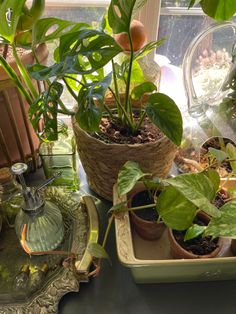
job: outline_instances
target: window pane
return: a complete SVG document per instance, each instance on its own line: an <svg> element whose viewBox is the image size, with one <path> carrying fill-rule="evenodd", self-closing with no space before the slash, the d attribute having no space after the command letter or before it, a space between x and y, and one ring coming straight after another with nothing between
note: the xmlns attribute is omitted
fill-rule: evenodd
<svg viewBox="0 0 236 314"><path fill-rule="evenodd" d="M107 8L101 7L62 7L58 8L54 7L48 7L47 9L46 7L45 17L55 17L72 21L77 22L84 22L89 24L100 21L106 9Z"/></svg>
<svg viewBox="0 0 236 314"><path fill-rule="evenodd" d="M163 0L162 1L162 7L188 7L190 0L165 0L167 1Z"/></svg>
<svg viewBox="0 0 236 314"><path fill-rule="evenodd" d="M174 16L172 15L161 15L160 20L159 27L159 31L158 38L166 38L165 42L158 50L158 54L165 55L170 60L172 64L179 66L182 64L183 57L190 43L197 34L198 34L210 24L211 19L205 16L179 15Z"/></svg>

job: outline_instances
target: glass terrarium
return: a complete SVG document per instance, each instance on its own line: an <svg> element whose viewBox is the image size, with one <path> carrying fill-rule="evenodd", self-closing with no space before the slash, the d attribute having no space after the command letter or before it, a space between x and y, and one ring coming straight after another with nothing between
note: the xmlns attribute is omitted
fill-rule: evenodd
<svg viewBox="0 0 236 314"><path fill-rule="evenodd" d="M46 142L41 143L39 151L42 160L44 172L46 177L47 178L51 177L55 172L61 171L62 175L58 178L54 180L53 185L62 186L66 186L70 190L77 190L79 186L79 182L77 170L76 157L76 144L73 133L62 121L58 121L58 141Z"/></svg>

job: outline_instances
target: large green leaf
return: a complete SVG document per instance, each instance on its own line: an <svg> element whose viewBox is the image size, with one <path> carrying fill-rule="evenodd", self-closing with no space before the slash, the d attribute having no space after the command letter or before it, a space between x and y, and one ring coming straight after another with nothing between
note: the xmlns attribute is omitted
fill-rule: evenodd
<svg viewBox="0 0 236 314"><path fill-rule="evenodd" d="M23 7L26 0L4 0L0 5L0 33L1 37L8 41L9 43L13 43L15 34L16 32L17 25L20 17L21 16Z"/></svg>
<svg viewBox="0 0 236 314"><path fill-rule="evenodd" d="M127 193L132 190L135 185L139 180L145 176L150 175L149 173L145 173L141 168L138 163L137 163L133 161L127 161L122 167L120 171L119 172L117 181L118 187L118 193L119 195L123 195Z"/></svg>
<svg viewBox="0 0 236 314"><path fill-rule="evenodd" d="M149 98L147 103L146 110L148 116L151 120L172 142L179 146L181 144L183 129L182 117L179 109L175 103L171 98L164 94L160 93L153 93Z"/></svg>
<svg viewBox="0 0 236 314"><path fill-rule="evenodd" d="M32 38L33 42L34 45L45 42L54 40L61 37L62 35L70 29L71 32L77 31L82 28L88 27L88 24L84 23L76 23L56 18L44 18L39 20L38 20L35 24L33 28L33 34ZM51 30L50 32L48 31Z"/></svg>
<svg viewBox="0 0 236 314"><path fill-rule="evenodd" d="M236 172L236 148L233 144L229 143L226 146L226 153L227 153L229 158L235 161L230 161L230 164L232 169L235 174Z"/></svg>
<svg viewBox="0 0 236 314"><path fill-rule="evenodd" d="M177 190L173 187L169 186L163 191L162 191L157 200L157 210L165 224L169 227L176 230L186 230L191 225L194 218L198 209L194 204L187 199Z"/></svg>
<svg viewBox="0 0 236 314"><path fill-rule="evenodd" d="M207 176L202 173L193 173L189 174L185 174L177 176L163 181L169 184L177 190L192 203L200 209L210 215L215 217L220 216L220 212L211 202L215 196L215 189L213 185Z"/></svg>
<svg viewBox="0 0 236 314"><path fill-rule="evenodd" d="M131 21L133 17L141 7L145 4L147 0L111 0L111 2L108 11L108 15L109 25L110 25L112 29L114 34L125 32L128 33L129 31Z"/></svg>
<svg viewBox="0 0 236 314"><path fill-rule="evenodd" d="M219 236L224 237L236 238L236 200L233 200L228 202L220 208L221 212L221 216L212 218L205 231L205 235L209 235L214 237L214 238Z"/></svg>
<svg viewBox="0 0 236 314"><path fill-rule="evenodd" d="M200 3L204 13L213 18L217 20L227 20L231 18L236 12L236 1L234 0L202 0Z"/></svg>
<svg viewBox="0 0 236 314"><path fill-rule="evenodd" d="M119 53L122 51L121 47L115 42L114 38L100 30L86 29L81 29L80 31L67 34L62 36L60 40L59 51L60 61L65 61L65 73L73 74L86 74L91 73L99 69L105 65L115 57Z"/></svg>

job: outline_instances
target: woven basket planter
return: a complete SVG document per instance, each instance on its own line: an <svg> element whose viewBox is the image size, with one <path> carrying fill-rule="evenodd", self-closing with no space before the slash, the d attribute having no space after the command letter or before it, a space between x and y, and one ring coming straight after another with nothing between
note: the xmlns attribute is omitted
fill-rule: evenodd
<svg viewBox="0 0 236 314"><path fill-rule="evenodd" d="M125 162L129 160L138 162L144 170L162 178L166 177L170 170L177 148L166 136L155 142L151 143L128 145L130 144L107 144L91 136L80 128L78 124L73 120L73 127L77 143L78 152L83 166L87 176L88 183L91 189L101 196L108 200L112 200L112 194L113 186L117 179L118 172Z"/></svg>
<svg viewBox="0 0 236 314"><path fill-rule="evenodd" d="M0 142L0 167L7 166L11 166L14 162L19 161L30 163L30 170L35 170L39 165L38 153L39 141L28 118L28 112L29 106L2 68L0 66ZM36 52L39 59L42 64L46 63L48 52L46 45L43 44L38 46ZM24 54L21 59L24 64L33 64L34 59L32 53L30 52ZM13 59L10 64L18 74L16 65ZM41 86L35 82L35 86L40 90Z"/></svg>

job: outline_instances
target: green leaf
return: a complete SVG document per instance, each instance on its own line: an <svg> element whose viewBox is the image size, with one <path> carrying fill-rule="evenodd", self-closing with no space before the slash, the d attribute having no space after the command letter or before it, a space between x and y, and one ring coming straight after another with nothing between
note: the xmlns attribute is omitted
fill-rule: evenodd
<svg viewBox="0 0 236 314"><path fill-rule="evenodd" d="M112 37L101 30L87 29L83 29L79 31L71 33L61 36L59 48L59 52L60 60L65 62L64 69L65 67L64 73L73 74L86 74L91 73L101 68L114 58L116 55L122 51L121 47L117 44L113 37Z"/></svg>
<svg viewBox="0 0 236 314"><path fill-rule="evenodd" d="M230 164L232 169L235 174L236 170L236 148L233 144L229 143L226 146L226 152L228 155L229 159L235 159L235 161L230 161Z"/></svg>
<svg viewBox="0 0 236 314"><path fill-rule="evenodd" d="M149 98L147 103L146 110L148 116L151 120L173 143L179 146L181 144L183 129L182 117L179 109L175 103L171 98L164 94L160 93L153 93Z"/></svg>
<svg viewBox="0 0 236 314"><path fill-rule="evenodd" d="M17 28L17 32L21 32L29 30L31 30L33 26L43 13L45 8L45 0L33 0L29 9L27 5L24 5L22 12L22 13L18 22Z"/></svg>
<svg viewBox="0 0 236 314"><path fill-rule="evenodd" d="M189 9L195 5L195 4L200 2L200 0L191 0L189 4L188 9Z"/></svg>
<svg viewBox="0 0 236 314"><path fill-rule="evenodd" d="M114 34L116 34L124 32L128 33L130 28L130 25L132 18L137 12L146 2L148 0L111 0L110 7L109 5L108 11L108 15L109 25L110 25L112 29Z"/></svg>
<svg viewBox="0 0 236 314"><path fill-rule="evenodd" d="M212 147L209 147L208 150L213 157L217 159L216 160L220 163L222 163L228 156L224 151L216 149Z"/></svg>
<svg viewBox="0 0 236 314"><path fill-rule="evenodd" d="M60 98L63 91L63 85L57 82L53 82L49 87L48 90L40 94L37 100L30 106L29 110L29 114L30 120L36 133L38 133L38 127L39 124L43 119L44 123L43 133L38 134L41 140L45 140L52 141L57 140L58 136L57 129L57 125L58 103Z"/></svg>
<svg viewBox="0 0 236 314"><path fill-rule="evenodd" d="M22 13L23 5L24 7L25 0L4 0L0 5L0 33L1 37L8 41L9 43L13 43L14 42L14 38L16 31L17 25L20 17Z"/></svg>
<svg viewBox="0 0 236 314"><path fill-rule="evenodd" d="M214 188L215 194L215 196L217 192L218 192L220 184L220 178L219 173L215 170L210 168L206 170L202 173L204 174L209 178Z"/></svg>
<svg viewBox="0 0 236 314"><path fill-rule="evenodd" d="M140 60L138 59L142 58L147 55L154 49L155 49L160 46L164 43L165 39L161 39L157 41L152 41L147 44L141 48L141 49L134 53L134 60Z"/></svg>
<svg viewBox="0 0 236 314"><path fill-rule="evenodd" d="M137 163L133 161L127 161L122 167L118 174L117 185L118 183L118 193L119 195L123 195L127 193L132 190L135 185L139 180L145 176L150 175L149 173L145 173L141 168L138 163Z"/></svg>
<svg viewBox="0 0 236 314"><path fill-rule="evenodd" d="M150 82L146 82L137 86L132 90L131 94L131 98L135 100L139 100L145 93L152 93L152 92L157 90L157 86L154 83Z"/></svg>
<svg viewBox="0 0 236 314"><path fill-rule="evenodd" d="M223 205L220 209L221 213L221 217L213 217L207 227L205 233L206 236L219 237L219 236L224 237L236 238L236 200L232 200Z"/></svg>
<svg viewBox="0 0 236 314"><path fill-rule="evenodd" d="M96 258L100 258L107 259L111 265L111 261L109 256L104 248L99 244L94 242L95 243L89 243L88 246L88 251L92 256Z"/></svg>
<svg viewBox="0 0 236 314"><path fill-rule="evenodd" d="M169 186L164 190L162 191L157 200L157 210L160 216L166 225L171 228L177 230L186 230L191 225L194 218L198 209L194 204L187 199L177 190L173 187Z"/></svg>
<svg viewBox="0 0 236 314"><path fill-rule="evenodd" d="M231 18L236 12L236 1L234 0L204 0L200 1L201 6L205 14L217 20L227 20Z"/></svg>
<svg viewBox="0 0 236 314"><path fill-rule="evenodd" d="M202 173L187 173L189 174L184 174L168 179L162 181L169 184L176 189L193 204L208 214L215 217L220 216L220 212L211 202L215 196L215 190L213 185L207 176Z"/></svg>
<svg viewBox="0 0 236 314"><path fill-rule="evenodd" d="M102 81L83 85L79 91L78 102L78 110L75 117L81 128L88 132L92 132L99 131L99 125L101 120L103 107L103 99L109 85L111 84L112 75L111 73L105 77ZM95 104L95 100L99 101L99 106Z"/></svg>
<svg viewBox="0 0 236 314"><path fill-rule="evenodd" d="M195 238L201 235L206 230L207 226L200 226L196 224L193 224L192 226L187 229L189 230L187 230L185 235L184 240L185 241Z"/></svg>
<svg viewBox="0 0 236 314"><path fill-rule="evenodd" d="M63 62L59 62L61 63L56 63L49 67L38 64L34 64L33 66L27 66L27 68L32 78L36 79L37 80L46 80L53 77L56 77L61 76L64 70L64 66Z"/></svg>
<svg viewBox="0 0 236 314"><path fill-rule="evenodd" d="M73 32L77 31L82 28L88 27L88 24L84 23L76 23L56 18L44 18L39 20L35 23L35 24L33 28L33 45L35 45L49 41L51 41L61 37L64 33L69 31ZM49 33L49 30L53 30L51 31Z"/></svg>

